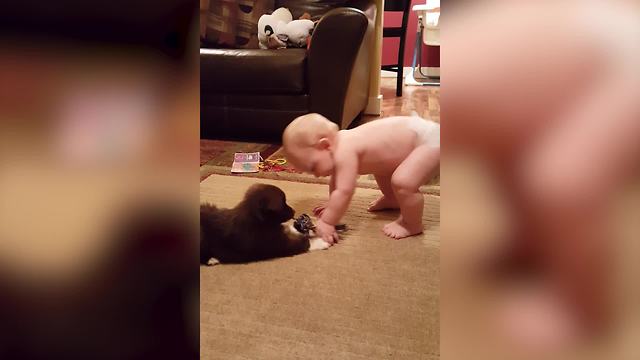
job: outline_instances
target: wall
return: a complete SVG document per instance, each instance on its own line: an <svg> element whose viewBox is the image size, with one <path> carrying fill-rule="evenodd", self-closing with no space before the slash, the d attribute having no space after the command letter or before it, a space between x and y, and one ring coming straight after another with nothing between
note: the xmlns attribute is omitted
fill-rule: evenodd
<svg viewBox="0 0 640 360"><path fill-rule="evenodd" d="M416 38L417 26L417 16L415 12L410 11L405 45L405 50L404 67L410 67L411 65ZM397 63L397 58L399 43L399 38L383 38L382 55L382 65ZM440 47L427 46L421 43L423 47L422 54L422 64L428 66L439 67L439 59ZM400 26L402 22L402 12L385 12L384 17L384 27L395 26ZM418 4L424 4L426 0L412 0L411 6Z"/></svg>

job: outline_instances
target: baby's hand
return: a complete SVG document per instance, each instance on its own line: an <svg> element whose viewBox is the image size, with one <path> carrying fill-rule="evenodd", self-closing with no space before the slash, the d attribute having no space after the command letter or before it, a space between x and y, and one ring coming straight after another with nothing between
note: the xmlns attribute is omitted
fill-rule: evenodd
<svg viewBox="0 0 640 360"><path fill-rule="evenodd" d="M318 219L315 230L316 234L320 237L326 242L330 244L336 243L339 239L338 235L335 229L335 226L325 223L322 219Z"/></svg>
<svg viewBox="0 0 640 360"><path fill-rule="evenodd" d="M323 202L318 205L312 210L314 215L319 218L327 207L328 202L324 201L326 202Z"/></svg>

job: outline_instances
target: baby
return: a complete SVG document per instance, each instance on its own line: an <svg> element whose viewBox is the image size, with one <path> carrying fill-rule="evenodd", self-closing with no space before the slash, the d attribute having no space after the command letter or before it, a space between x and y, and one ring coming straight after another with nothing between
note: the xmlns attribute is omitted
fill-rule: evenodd
<svg viewBox="0 0 640 360"><path fill-rule="evenodd" d="M440 124L417 117L400 116L381 119L370 122L351 130L339 130L337 125L321 115L313 113L298 117L285 130L283 136L284 149L288 159L298 170L320 176L331 176L329 202L313 210L319 217L316 230L325 241L332 243L338 239L335 227L345 213L354 192L358 175L373 174L383 195L369 206L368 211L400 208L400 216L394 221L384 226L382 230L387 236L398 239L422 233L423 196L418 189L438 172L440 153Z"/></svg>

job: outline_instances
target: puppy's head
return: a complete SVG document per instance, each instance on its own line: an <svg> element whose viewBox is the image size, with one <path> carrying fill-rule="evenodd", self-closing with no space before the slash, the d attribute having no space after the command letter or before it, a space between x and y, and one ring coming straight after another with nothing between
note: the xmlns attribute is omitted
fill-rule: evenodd
<svg viewBox="0 0 640 360"><path fill-rule="evenodd" d="M246 205L250 207L251 212L259 222L273 224L279 224L284 222L293 218L294 214L294 210L286 204L286 198L284 192L276 186L263 184L255 184L249 188L245 195L244 201Z"/></svg>

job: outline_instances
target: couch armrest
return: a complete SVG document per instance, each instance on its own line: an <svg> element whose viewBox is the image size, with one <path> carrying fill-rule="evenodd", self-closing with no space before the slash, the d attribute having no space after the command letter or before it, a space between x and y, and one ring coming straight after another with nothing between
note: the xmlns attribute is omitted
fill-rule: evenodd
<svg viewBox="0 0 640 360"><path fill-rule="evenodd" d="M322 17L315 28L308 53L308 75L310 98L310 111L320 113L343 128L343 110L354 64L370 24L375 16L375 5L372 1L354 0L353 5L361 7L368 13L354 7L342 7L331 10Z"/></svg>

